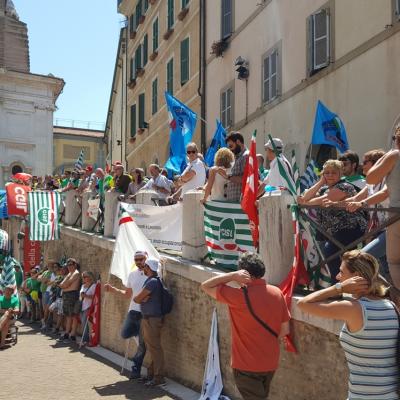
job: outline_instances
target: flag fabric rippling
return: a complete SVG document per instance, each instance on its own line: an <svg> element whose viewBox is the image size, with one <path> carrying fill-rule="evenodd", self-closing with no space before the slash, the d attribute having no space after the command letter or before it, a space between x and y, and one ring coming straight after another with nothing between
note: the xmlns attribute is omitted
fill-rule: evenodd
<svg viewBox="0 0 400 400"><path fill-rule="evenodd" d="M239 203L234 203L218 201L209 201L204 204L205 209L204 214L204 223L206 243L209 257L214 260L217 266L235 270L237 270L237 263L240 254L247 251L255 252L251 232L249 219Z"/></svg>
<svg viewBox="0 0 400 400"><path fill-rule="evenodd" d="M317 166L314 161L315 160L310 160L303 174L300 179L300 186L301 192L313 186L317 182L319 178L316 172L318 170Z"/></svg>
<svg viewBox="0 0 400 400"><path fill-rule="evenodd" d="M0 287L3 291L5 287L5 286L10 285L14 286L16 292L15 265L21 266L20 265L17 260L16 260L12 257L9 255L7 255L4 260L2 272L0 278Z"/></svg>
<svg viewBox="0 0 400 400"><path fill-rule="evenodd" d="M0 250L7 252L9 249L9 238L8 233L4 230L0 229Z"/></svg>
<svg viewBox="0 0 400 400"><path fill-rule="evenodd" d="M7 201L7 197L6 190L0 190L0 219L8 218Z"/></svg>
<svg viewBox="0 0 400 400"><path fill-rule="evenodd" d="M300 195L300 182L299 169L297 163L295 152L294 148L292 151L292 158L291 162L292 164L293 178L297 195Z"/></svg>
<svg viewBox="0 0 400 400"><path fill-rule="evenodd" d="M100 296L101 298L101 282L96 282L95 292L93 298L92 303L88 311L88 318L92 325L91 333L89 340L89 346L92 347L98 346L100 342L100 319L101 301Z"/></svg>
<svg viewBox="0 0 400 400"><path fill-rule="evenodd" d="M220 148L225 147L226 147L226 132L224 128L219 120L216 121L217 127L214 136L208 149L204 158L206 164L211 168L214 164L214 158L216 153Z"/></svg>
<svg viewBox="0 0 400 400"><path fill-rule="evenodd" d="M84 158L84 150L82 149L78 158L74 165L74 169L77 170L81 170L83 168Z"/></svg>
<svg viewBox="0 0 400 400"><path fill-rule="evenodd" d="M29 219L30 225L29 238L33 241L38 241L57 240L60 238L59 211L61 200L61 194L57 192L29 192L28 196L29 202Z"/></svg>

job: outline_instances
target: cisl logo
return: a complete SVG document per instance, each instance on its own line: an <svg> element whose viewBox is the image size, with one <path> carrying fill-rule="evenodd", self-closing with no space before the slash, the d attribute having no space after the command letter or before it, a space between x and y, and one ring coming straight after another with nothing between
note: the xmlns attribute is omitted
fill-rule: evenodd
<svg viewBox="0 0 400 400"><path fill-rule="evenodd" d="M53 222L54 220L54 213L52 209L45 207L42 208L38 210L37 217L39 222L44 225L47 225Z"/></svg>
<svg viewBox="0 0 400 400"><path fill-rule="evenodd" d="M237 249L237 246L235 242L235 223L233 219L231 218L227 218L223 220L222 220L220 224L220 228L219 233L221 243L226 250L230 250L232 251Z"/></svg>

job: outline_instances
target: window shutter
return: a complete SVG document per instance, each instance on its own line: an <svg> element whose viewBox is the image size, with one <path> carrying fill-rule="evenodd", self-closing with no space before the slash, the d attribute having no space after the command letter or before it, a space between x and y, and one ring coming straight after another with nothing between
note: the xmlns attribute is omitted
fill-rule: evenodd
<svg viewBox="0 0 400 400"><path fill-rule="evenodd" d="M146 13L148 9L149 5L149 1L148 0L144 0L144 13Z"/></svg>
<svg viewBox="0 0 400 400"><path fill-rule="evenodd" d="M277 50L273 51L270 57L270 71L271 75L270 79L271 83L271 91L270 100L274 99L277 95Z"/></svg>
<svg viewBox="0 0 400 400"><path fill-rule="evenodd" d="M153 52L157 51L158 47L158 30L159 32L158 23L158 18L154 20L153 25L153 46L152 50Z"/></svg>
<svg viewBox="0 0 400 400"><path fill-rule="evenodd" d="M145 116L145 94L143 93L139 95L139 128L144 128Z"/></svg>
<svg viewBox="0 0 400 400"><path fill-rule="evenodd" d="M152 83L152 112L153 116L157 111L158 107L158 79L155 79Z"/></svg>
<svg viewBox="0 0 400 400"><path fill-rule="evenodd" d="M226 92L226 107L227 109L226 114L227 126L229 126L229 127L233 125L232 116L233 118L232 111L232 101L233 99L232 94L232 90L230 87Z"/></svg>
<svg viewBox="0 0 400 400"><path fill-rule="evenodd" d="M148 60L148 34L146 34L144 35L143 44L143 66L145 66L147 64Z"/></svg>
<svg viewBox="0 0 400 400"><path fill-rule="evenodd" d="M221 11L221 39L225 39L231 35L232 31L232 0L221 0L221 6L222 4Z"/></svg>
<svg viewBox="0 0 400 400"><path fill-rule="evenodd" d="M226 123L225 113L226 105L225 96L225 92L222 92L220 98L220 116L221 122L224 128L227 126Z"/></svg>
<svg viewBox="0 0 400 400"><path fill-rule="evenodd" d="M187 4L188 6L189 0L182 0L181 4L181 8L183 9L186 8Z"/></svg>
<svg viewBox="0 0 400 400"><path fill-rule="evenodd" d="M135 57L133 57L131 58L130 71L130 80L132 80L136 79L136 68Z"/></svg>
<svg viewBox="0 0 400 400"><path fill-rule="evenodd" d="M173 94L173 59L171 59L167 64L167 92L170 92L168 93Z"/></svg>
<svg viewBox="0 0 400 400"><path fill-rule="evenodd" d="M174 0L168 0L167 7L167 28L168 30L172 28L174 24Z"/></svg>
<svg viewBox="0 0 400 400"><path fill-rule="evenodd" d="M269 80L270 74L270 60L269 56L264 58L263 73L263 90L264 94L263 98L264 102L268 102L270 99L270 78Z"/></svg>
<svg viewBox="0 0 400 400"><path fill-rule="evenodd" d="M185 38L181 43L181 85L184 85L189 79L189 38Z"/></svg>
<svg viewBox="0 0 400 400"><path fill-rule="evenodd" d="M324 9L312 15L312 32L313 54L313 62L312 66L314 71L320 69L329 65L329 57L330 51L329 40L329 16L328 11Z"/></svg>
<svg viewBox="0 0 400 400"><path fill-rule="evenodd" d="M143 1L139 0L137 4L135 9L136 17L136 27L139 26L139 22L142 15L142 2Z"/></svg>
<svg viewBox="0 0 400 400"><path fill-rule="evenodd" d="M142 47L143 46L139 45L135 52L136 65L136 69L141 69L142 67Z"/></svg>
<svg viewBox="0 0 400 400"><path fill-rule="evenodd" d="M129 19L129 29L130 33L133 33L135 31L134 24L135 22L135 18L134 14L132 14Z"/></svg>
<svg viewBox="0 0 400 400"><path fill-rule="evenodd" d="M131 126L130 135L131 137L135 137L137 129L136 112L136 104L135 104L131 106L131 111L130 115L131 119Z"/></svg>

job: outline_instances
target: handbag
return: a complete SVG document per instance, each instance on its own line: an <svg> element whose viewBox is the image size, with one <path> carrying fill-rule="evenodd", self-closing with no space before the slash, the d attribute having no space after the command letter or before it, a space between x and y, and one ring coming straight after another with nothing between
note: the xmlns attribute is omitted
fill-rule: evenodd
<svg viewBox="0 0 400 400"><path fill-rule="evenodd" d="M242 287L242 291L243 291L247 307L254 319L266 330L272 335L276 338L278 339L279 335L265 322L260 319L255 313L250 302L248 291L247 287Z"/></svg>

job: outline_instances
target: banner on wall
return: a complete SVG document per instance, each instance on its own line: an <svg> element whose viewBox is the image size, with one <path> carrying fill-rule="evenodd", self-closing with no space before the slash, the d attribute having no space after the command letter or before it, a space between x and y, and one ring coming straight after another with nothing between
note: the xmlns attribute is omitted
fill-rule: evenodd
<svg viewBox="0 0 400 400"><path fill-rule="evenodd" d="M25 228L24 245L23 260L24 272L28 272L34 267L40 264L41 258L41 246L39 241L31 241L29 238L29 228L27 225Z"/></svg>
<svg viewBox="0 0 400 400"><path fill-rule="evenodd" d="M119 203L115 219L114 228L114 234L116 238L119 229L118 218L121 206L124 209L133 217L134 221L154 247L164 249L169 249L178 251L182 251L182 203L169 206L158 207L158 206L135 204Z"/></svg>
<svg viewBox="0 0 400 400"><path fill-rule="evenodd" d="M7 203L8 215L19 215L24 216L28 214L28 194L31 190L30 187L14 183L10 183L6 185L7 197Z"/></svg>

